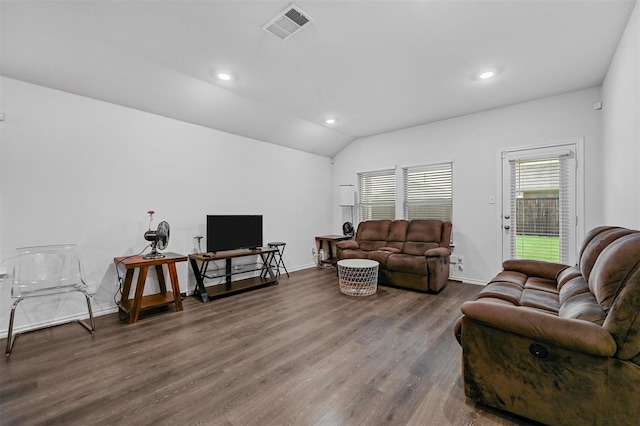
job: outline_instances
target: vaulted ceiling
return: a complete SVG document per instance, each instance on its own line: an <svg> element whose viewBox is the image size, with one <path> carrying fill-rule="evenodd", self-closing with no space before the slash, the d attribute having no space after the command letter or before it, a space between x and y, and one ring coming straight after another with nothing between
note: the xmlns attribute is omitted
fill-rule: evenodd
<svg viewBox="0 0 640 426"><path fill-rule="evenodd" d="M262 26L292 3L288 1L215 1L5 1L0 2L1 33L0 72L5 76L308 152L331 157L357 138L594 86L601 84L636 0L529 0L316 1L298 0L294 2L312 21L284 41L263 30ZM497 74L489 80L478 79L478 73L491 67ZM231 73L232 80L223 81L214 76L220 71ZM335 118L335 124L326 124L328 118Z"/></svg>

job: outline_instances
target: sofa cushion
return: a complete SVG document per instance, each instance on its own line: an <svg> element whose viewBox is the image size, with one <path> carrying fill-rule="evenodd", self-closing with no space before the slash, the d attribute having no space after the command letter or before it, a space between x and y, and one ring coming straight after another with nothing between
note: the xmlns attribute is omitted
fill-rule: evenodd
<svg viewBox="0 0 640 426"><path fill-rule="evenodd" d="M618 295L622 286L633 271L637 269L640 262L640 257L638 257L640 242L640 235L629 235L628 237L622 238L613 242L603 250L601 254L596 261L591 272L591 279L588 280L590 289L601 306L605 311L609 311L614 300ZM635 259L631 263L629 259Z"/></svg>
<svg viewBox="0 0 640 426"><path fill-rule="evenodd" d="M555 280L545 279L547 278L533 277L529 277L525 284L525 288L528 289L547 292L556 295L556 299L558 293L556 284Z"/></svg>
<svg viewBox="0 0 640 426"><path fill-rule="evenodd" d="M390 247L395 248L401 251L403 247L409 222L406 220L395 220L390 223L388 237L387 235L386 242L387 242L386 247Z"/></svg>
<svg viewBox="0 0 640 426"><path fill-rule="evenodd" d="M378 261L380 269L388 269L387 261L390 255L394 254L397 249L388 248L386 251L384 246L382 249L367 253L369 254L368 258L371 260Z"/></svg>
<svg viewBox="0 0 640 426"><path fill-rule="evenodd" d="M559 300L562 305L570 298L580 294L589 292L589 288L588 284L581 275L570 280L560 289L559 296Z"/></svg>
<svg viewBox="0 0 640 426"><path fill-rule="evenodd" d="M545 291L540 291L538 290L525 288L522 293L520 304L522 306L545 310L557 314L559 310L560 306L557 294L552 293Z"/></svg>
<svg viewBox="0 0 640 426"><path fill-rule="evenodd" d="M367 251L356 249L346 249L341 251L341 259L369 259L369 251Z"/></svg>
<svg viewBox="0 0 640 426"><path fill-rule="evenodd" d="M507 260L503 262L503 270L508 271L513 271L522 273L528 276L534 276L546 278L551 280L555 280L559 273L570 266L562 264L545 261L522 259L513 259L511 260Z"/></svg>
<svg viewBox="0 0 640 426"><path fill-rule="evenodd" d="M406 241L403 246L402 251L405 254L415 256L424 256L426 252L431 249L437 248L440 246L436 243L428 243L422 242Z"/></svg>
<svg viewBox="0 0 640 426"><path fill-rule="evenodd" d="M577 277L582 277L579 266L576 265L562 270L557 274L556 280L557 282L557 290L561 290L564 285L571 280Z"/></svg>
<svg viewBox="0 0 640 426"><path fill-rule="evenodd" d="M399 249L398 248L385 246L386 247L382 247L376 251L382 251L387 252L391 254L394 254L401 253L401 250Z"/></svg>
<svg viewBox="0 0 640 426"><path fill-rule="evenodd" d="M402 253L400 254L393 254L388 257L387 262L387 269L389 269L398 272L413 273L411 274L426 275L427 267L426 265L427 261L425 256L415 256Z"/></svg>
<svg viewBox="0 0 640 426"><path fill-rule="evenodd" d="M587 291L576 295L570 298L563 303L560 308L558 314L559 317L566 318L578 319L592 322L597 324L602 325L607 315L597 302L595 298L591 293Z"/></svg>
<svg viewBox="0 0 640 426"><path fill-rule="evenodd" d="M359 247L360 249L368 252L370 251L374 251L386 246L387 242L383 240L376 240L372 241L368 240L363 240L359 242Z"/></svg>
<svg viewBox="0 0 640 426"><path fill-rule="evenodd" d="M354 240L344 240L337 243L336 246L344 250L347 249L358 249L359 247L358 243Z"/></svg>
<svg viewBox="0 0 640 426"><path fill-rule="evenodd" d="M602 253L595 263L588 285L602 309L608 314L602 326L613 336L618 346L616 357L627 360L636 356L640 351L640 289L640 233L633 233L620 238L611 243Z"/></svg>
<svg viewBox="0 0 640 426"><path fill-rule="evenodd" d="M477 299L486 298L498 299L507 301L519 307L523 288L523 286L510 282L493 281L481 290L476 297Z"/></svg>
<svg viewBox="0 0 640 426"><path fill-rule="evenodd" d="M403 253L416 256L423 256L427 250L443 246L442 241L443 222L435 220L414 220L409 222L407 229L404 246L403 247ZM448 248L448 241L445 243Z"/></svg>
<svg viewBox="0 0 640 426"><path fill-rule="evenodd" d="M443 223L438 220L411 220L408 224L405 241L435 242L439 243L442 239L442 233Z"/></svg>
<svg viewBox="0 0 640 426"><path fill-rule="evenodd" d="M491 280L491 283L496 282L510 282L518 285L522 288L524 288L525 283L528 277L524 273L512 271L501 271L498 275Z"/></svg>
<svg viewBox="0 0 640 426"><path fill-rule="evenodd" d="M556 288L555 281L549 279L537 277L528 277L523 273L511 271L502 271L484 288L477 294L477 299L491 298L505 300L517 306L526 306L557 314L560 305Z"/></svg>
<svg viewBox="0 0 640 426"><path fill-rule="evenodd" d="M581 272L588 282L590 279L590 275L595 264L595 263L604 249L608 247L612 242L624 236L636 232L629 229L614 227L608 227L599 233L592 239L585 246L579 261Z"/></svg>
<svg viewBox="0 0 640 426"><path fill-rule="evenodd" d="M364 222L359 225L356 237L356 241L386 241L387 237L389 233L389 229L391 221L389 220L373 220Z"/></svg>

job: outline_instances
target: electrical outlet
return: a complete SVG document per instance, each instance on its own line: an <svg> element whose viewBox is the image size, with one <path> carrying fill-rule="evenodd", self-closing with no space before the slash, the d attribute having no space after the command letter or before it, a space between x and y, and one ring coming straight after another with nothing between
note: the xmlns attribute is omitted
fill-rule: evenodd
<svg viewBox="0 0 640 426"><path fill-rule="evenodd" d="M456 263L461 264L463 263L463 256L459 255L458 256L458 262Z"/></svg>
<svg viewBox="0 0 640 426"><path fill-rule="evenodd" d="M457 264L458 262L458 256L454 255L451 255L450 258L450 263L453 264Z"/></svg>

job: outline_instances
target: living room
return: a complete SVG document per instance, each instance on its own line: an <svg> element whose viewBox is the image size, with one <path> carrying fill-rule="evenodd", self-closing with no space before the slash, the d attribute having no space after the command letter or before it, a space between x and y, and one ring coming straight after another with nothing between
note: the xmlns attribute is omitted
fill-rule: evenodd
<svg viewBox="0 0 640 426"><path fill-rule="evenodd" d="M116 273L112 258L137 253L146 245L143 235L149 226L148 210L155 210L156 221L167 220L172 228L169 251L187 254L194 250L194 236L205 234L206 214L262 214L264 219L264 241L287 241L285 261L290 273L316 267L311 252L316 235L340 233L343 221L350 220L350 210L339 206L339 184L355 184L359 172L418 164L454 161L453 241L456 254L465 258L464 269L452 272L450 278L467 283L484 285L501 267L499 232L500 151L508 148L545 145L572 140L581 141L584 164L582 235L593 227L604 224L640 229L640 200L638 162L640 158L639 30L640 12L637 2L627 2L629 22L619 27L620 33L599 82L567 93L541 94L523 102L358 138L336 153L325 155L268 142L270 137L247 137L193 123L186 114L182 119L76 94L69 88L55 86L57 75L51 75L51 86L35 83L30 71L8 63L4 55L13 34L7 32L17 26L7 8L11 2L2 2L3 71L0 80L0 136L0 255L6 271L16 247L74 242L82 246L86 278L96 291L92 301L97 316L115 313ZM4 280L0 296L0 337L6 337L11 300L10 287ZM52 321L50 308L25 315L18 326L24 328ZM184 99L175 99L174 109L199 110L205 116L208 98L194 95L189 106ZM195 281L185 262L177 267L183 292L193 291ZM140 90L150 91L159 75L167 72L176 82L187 77L160 68ZM186 85L195 93L209 94L211 84L193 79ZM75 76L81 87L85 74L105 72L87 58L87 67ZM105 82L105 99L115 84L135 92L125 81ZM54 323L78 313L57 307ZM253 126L249 115L245 127Z"/></svg>

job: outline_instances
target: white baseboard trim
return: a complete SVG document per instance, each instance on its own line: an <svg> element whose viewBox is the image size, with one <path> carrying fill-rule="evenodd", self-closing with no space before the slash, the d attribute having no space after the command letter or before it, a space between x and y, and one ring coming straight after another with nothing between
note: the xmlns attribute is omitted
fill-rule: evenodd
<svg viewBox="0 0 640 426"><path fill-rule="evenodd" d="M310 263L308 264L302 265L289 270L289 272L293 272L297 271L302 270L313 268L317 268L319 266L315 263Z"/></svg>
<svg viewBox="0 0 640 426"><path fill-rule="evenodd" d="M29 331L33 331L68 323L75 321L88 319L86 312L81 314L71 315L54 319L50 321L42 321L42 322L14 327L13 334L15 335ZM104 308L97 310L93 310L94 318L100 316L118 312L118 306L114 306L112 307ZM0 338L7 338L8 334L8 328L0 330Z"/></svg>
<svg viewBox="0 0 640 426"><path fill-rule="evenodd" d="M451 280L459 281L466 284L471 284L475 285L486 286L488 282L486 281L478 280L470 278L453 276L449 276Z"/></svg>

